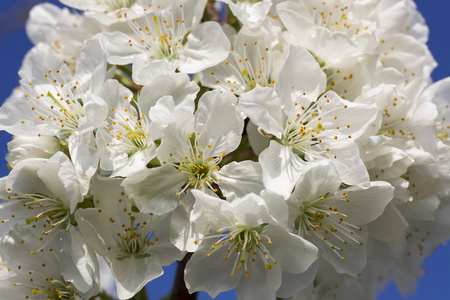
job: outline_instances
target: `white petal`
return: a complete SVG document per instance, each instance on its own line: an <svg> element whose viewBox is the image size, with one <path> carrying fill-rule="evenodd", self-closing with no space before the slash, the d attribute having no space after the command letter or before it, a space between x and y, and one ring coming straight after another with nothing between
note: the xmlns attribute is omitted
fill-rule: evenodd
<svg viewBox="0 0 450 300"><path fill-rule="evenodd" d="M313 56L304 48L297 46L290 46L289 53L283 66L280 71L278 82L279 83L278 90L279 95L285 110L289 111L293 109L295 100L300 97L305 97L311 101L315 101L321 93L325 90L326 84L326 76Z"/></svg>
<svg viewBox="0 0 450 300"><path fill-rule="evenodd" d="M276 259L284 272L301 273L306 271L317 259L318 250L316 246L300 237L288 232L280 226L273 225L267 227L264 233L268 235L273 243L268 246L269 254Z"/></svg>
<svg viewBox="0 0 450 300"><path fill-rule="evenodd" d="M236 108L237 99L232 93L225 91L216 91L206 92L200 99L195 113L196 131L200 132L198 139L200 143L205 149L203 155L205 158L218 156L224 153L229 153L236 149L240 143L244 125L244 121Z"/></svg>
<svg viewBox="0 0 450 300"><path fill-rule="evenodd" d="M44 159L29 159L18 164L10 173L6 179L5 185L6 189L10 189L17 192L28 193L31 191L45 195L52 195L52 194L48 187L42 184L41 179L37 176L37 172L41 167L45 161Z"/></svg>
<svg viewBox="0 0 450 300"><path fill-rule="evenodd" d="M115 260L111 265L111 268L116 281L117 292L119 299L127 299L131 298L145 286L150 281L161 276L164 273L162 267L156 264L145 262L140 259L135 258L135 256L131 256L130 258L122 261Z"/></svg>
<svg viewBox="0 0 450 300"><path fill-rule="evenodd" d="M390 244L392 250L394 255L396 256L400 255L403 250L403 246L400 251L395 251L396 248L395 245L402 244L402 242L398 243L406 236L409 225L401 213L395 206L393 203L389 203L386 207L382 215L378 218L369 224L370 232L373 238Z"/></svg>
<svg viewBox="0 0 450 300"><path fill-rule="evenodd" d="M196 229L194 232L192 224L189 219L192 211L195 200L191 192L181 196L180 203L171 216L170 231L170 239L174 246L183 251L194 252L196 251L198 245L193 241L199 240L201 236Z"/></svg>
<svg viewBox="0 0 450 300"><path fill-rule="evenodd" d="M106 80L101 89L97 94L98 97L102 98L104 102L107 102L108 106L116 109L119 107L126 107L128 106L123 104L127 98L129 102L133 96L132 92L127 88L116 80L112 79L108 79L110 80Z"/></svg>
<svg viewBox="0 0 450 300"><path fill-rule="evenodd" d="M162 75L171 74L175 74L175 72L177 65L173 63L169 63L164 60L149 60L145 54L143 55L137 55L135 56L132 68L132 75L133 81L137 84L142 85L151 84L154 79Z"/></svg>
<svg viewBox="0 0 450 300"><path fill-rule="evenodd" d="M318 260L316 260L305 272L297 274L290 273L284 272L282 274L282 283L276 294L280 298L289 298L299 291L302 290L312 283L315 278L317 272L318 264Z"/></svg>
<svg viewBox="0 0 450 300"><path fill-rule="evenodd" d="M288 221L289 213L287 204L285 199L280 195L275 193L268 190L263 190L260 194L264 200L270 213L277 221L283 228L288 228Z"/></svg>
<svg viewBox="0 0 450 300"><path fill-rule="evenodd" d="M37 174L42 181L52 192L54 196L61 199L68 208L69 206L72 214L75 210L77 204L83 200L81 189L74 167L68 157L61 152L58 152L48 160L37 172Z"/></svg>
<svg viewBox="0 0 450 300"><path fill-rule="evenodd" d="M275 292L280 287L281 283L281 271L279 265L272 265L272 268L269 270L265 269L264 264L259 261L257 262L248 264L249 274L251 277L250 279L246 279L243 274L237 287L236 288L236 292L238 299L256 299L267 300L276 299Z"/></svg>
<svg viewBox="0 0 450 300"><path fill-rule="evenodd" d="M356 232L353 237L363 241L363 245L350 241L342 247L343 251L337 254L328 246L323 243L323 240L313 235L309 239L312 243L318 246L320 250L320 256L332 264L338 273L345 273L355 277L364 268L367 258L367 250L365 244L367 232L367 228L363 227L362 232ZM339 239L337 239L335 235L327 235L327 241L332 244L337 245L342 245Z"/></svg>
<svg viewBox="0 0 450 300"><path fill-rule="evenodd" d="M194 117L190 111L184 107L174 110L172 114L170 114L166 121L162 130L162 140L161 144L156 150L158 158L161 162L167 161L171 161L173 156L173 158L177 162L184 160L186 155L190 155L190 148L189 137L195 132L194 123ZM174 104L168 104L169 107ZM166 96L164 99L169 100Z"/></svg>
<svg viewBox="0 0 450 300"><path fill-rule="evenodd" d="M49 70L59 70L58 77L58 81L61 83L66 83L71 82L72 78L71 72L65 63L55 56L51 55L45 55L33 53L26 57L26 61L24 61L25 68L21 69L19 72L20 77L22 78L21 82L23 82L28 85L29 82L31 82L35 85L43 84L44 85L48 85L49 81L47 77L41 75L48 73Z"/></svg>
<svg viewBox="0 0 450 300"><path fill-rule="evenodd" d="M281 195L286 199L289 197L297 181L303 173L305 162L294 153L290 147L283 146L275 141L271 141L269 147L260 154L260 161L263 171L263 179L265 187Z"/></svg>
<svg viewBox="0 0 450 300"><path fill-rule="evenodd" d="M89 188L90 180L97 170L99 158L98 150L95 144L95 138L92 132L87 132L83 134L79 134L76 132L70 136L68 141L69 145L70 155L81 186L81 190L83 195L87 194Z"/></svg>
<svg viewBox="0 0 450 300"><path fill-rule="evenodd" d="M344 202L340 201L334 204L339 211L348 215L347 223L348 222L355 225L361 225L366 224L374 220L383 213L386 206L392 199L394 189L388 182L376 181L374 182L370 182L370 187L366 189L361 189L354 186L344 190L348 195L349 202Z"/></svg>
<svg viewBox="0 0 450 300"><path fill-rule="evenodd" d="M199 89L198 85L195 82L191 81L188 75L181 73L173 73L169 74L161 75L155 78L141 89L139 100L139 106L143 113L147 113L156 103L161 98L168 95L172 96L174 101L175 106L182 105L194 111L195 105L194 100Z"/></svg>
<svg viewBox="0 0 450 300"><path fill-rule="evenodd" d="M340 177L343 182L349 185L358 185L362 187L367 187L369 183L369 176L365 166L360 157L359 149L355 143L351 143L347 144L343 143L336 143L331 150L333 155L336 155L337 159L332 159L332 162Z"/></svg>
<svg viewBox="0 0 450 300"><path fill-rule="evenodd" d="M171 115L175 110L175 105L173 97L171 95L167 95L162 97L157 101L155 105L151 107L148 114L151 121L149 130L152 134L153 139L161 138L162 131L168 124L167 122L171 120ZM186 116L188 111L190 112L192 110L186 110Z"/></svg>
<svg viewBox="0 0 450 300"><path fill-rule="evenodd" d="M327 160L323 160L308 165L307 169L305 169L304 174L300 179L297 184L293 193L292 194L291 199L316 199L320 197L329 192L333 192L337 191L341 184L341 180L338 175L333 165Z"/></svg>
<svg viewBox="0 0 450 300"><path fill-rule="evenodd" d="M192 195L194 196L196 200L191 213L190 220L193 224L194 231L204 235L208 234L211 229L212 225L217 223L222 224L226 224L229 220L234 218L230 204L226 201L221 200L220 198L205 194L205 193L198 190L191 190Z"/></svg>
<svg viewBox="0 0 450 300"><path fill-rule="evenodd" d="M61 266L61 275L65 278L70 278L72 283L83 293L88 292L94 285L99 286L99 268L95 253L93 249L88 247L80 232L78 231L72 226L70 229L70 245L66 245L70 248L70 256L67 258L72 261L65 261Z"/></svg>
<svg viewBox="0 0 450 300"><path fill-rule="evenodd" d="M133 154L128 158L127 163L117 168L115 168L111 176L126 177L132 174L142 170L146 169L147 164L156 156L155 149L154 145L152 147L144 149Z"/></svg>
<svg viewBox="0 0 450 300"><path fill-rule="evenodd" d="M185 271L185 283L190 293L198 291L204 291L214 298L220 293L232 289L237 285L240 276L242 272L234 272L236 273L234 277L229 276L231 275L233 268L233 260L234 256L232 256L227 261L223 258L228 255L226 247L221 247L209 257L207 255L211 250L210 245L205 245L196 251L187 263Z"/></svg>
<svg viewBox="0 0 450 300"><path fill-rule="evenodd" d="M259 163L251 161L243 161L241 162L232 162L224 166L218 171L216 176L221 179L219 186L224 196L228 198L233 196L242 197L249 193L254 193L259 194L264 188L262 180L262 170Z"/></svg>
<svg viewBox="0 0 450 300"><path fill-rule="evenodd" d="M226 36L218 23L214 22L204 22L196 27L192 33L188 35L186 44L181 52L182 57L180 62L179 71L186 73L196 73L202 70L217 64L226 59L230 48L230 44Z"/></svg>
<svg viewBox="0 0 450 300"><path fill-rule="evenodd" d="M59 139L55 137L43 136L32 137L22 136L15 136L7 145L9 154L6 158L10 166L14 168L17 164L25 159L32 158L49 158L58 151L59 151L61 146Z"/></svg>
<svg viewBox="0 0 450 300"><path fill-rule="evenodd" d="M129 41L134 39L124 33L117 31L111 33L102 33L96 36L101 42L105 46L108 57L108 62L111 64L121 65L125 65L133 63L135 56L148 51L145 48L145 47L136 42L131 47Z"/></svg>
<svg viewBox="0 0 450 300"><path fill-rule="evenodd" d="M91 132L101 125L105 120L107 116L107 112L108 110L106 102L101 98L94 95L90 95L90 101L84 104L85 113L85 117L79 118L79 123L78 130L80 134L89 133Z"/></svg>
<svg viewBox="0 0 450 300"><path fill-rule="evenodd" d="M180 172L174 167L170 165L162 165L164 166L145 170L135 173L124 180L122 184L126 192L135 202L140 211L146 213L153 213L159 215L172 211L178 204L179 199L176 195L186 181L186 176Z"/></svg>
<svg viewBox="0 0 450 300"><path fill-rule="evenodd" d="M284 130L283 125L283 119L284 115L281 106L281 101L275 92L272 88L256 86L253 90L247 93L240 95L239 105L252 121L256 125L267 133L272 134L279 138Z"/></svg>
<svg viewBox="0 0 450 300"><path fill-rule="evenodd" d="M112 245L116 244L114 237L110 232L114 232L114 228L111 226L104 226L104 219L97 209L93 208L86 209L78 209L75 214L75 217L80 229L84 239L86 240L90 248L94 250L100 255L104 257L107 262L109 262L107 247L107 245Z"/></svg>
<svg viewBox="0 0 450 300"><path fill-rule="evenodd" d="M81 51L78 56L76 64L76 74L75 79L80 82L80 84L83 88L84 91L90 91L95 94L102 86L105 80L106 76L107 66L106 53L101 43L98 39L88 39L86 43Z"/></svg>

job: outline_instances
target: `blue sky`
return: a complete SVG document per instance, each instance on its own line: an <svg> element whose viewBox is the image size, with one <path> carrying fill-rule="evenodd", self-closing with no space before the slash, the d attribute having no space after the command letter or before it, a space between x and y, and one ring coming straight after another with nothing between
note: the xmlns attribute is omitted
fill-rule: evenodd
<svg viewBox="0 0 450 300"><path fill-rule="evenodd" d="M0 65L2 69L0 75L0 104L4 101L18 83L17 71L21 64L23 56L32 45L28 40L25 33L16 20L21 18L19 14L14 14L12 8L22 4L40 1L0 0ZM433 74L434 81L450 76L450 22L448 22L448 12L450 8L450 1L442 0L416 0L419 10L424 16L430 29L429 47L439 65ZM442 299L444 295L448 294L448 278L450 278L450 246L438 248L435 254L424 262L427 275L420 280L416 295L407 297L408 300L433 299ZM170 291L175 272L175 266L167 267L165 276L150 283L148 287L151 299L159 299ZM380 300L392 300L403 299L392 283L379 297ZM10 139L10 135L0 131L0 157L4 157L6 153L6 144ZM236 299L232 291L216 297L216 299L223 300ZM0 176L7 175L6 161L0 161ZM205 293L198 298L202 300L210 299ZM58 1L48 1L54 3Z"/></svg>

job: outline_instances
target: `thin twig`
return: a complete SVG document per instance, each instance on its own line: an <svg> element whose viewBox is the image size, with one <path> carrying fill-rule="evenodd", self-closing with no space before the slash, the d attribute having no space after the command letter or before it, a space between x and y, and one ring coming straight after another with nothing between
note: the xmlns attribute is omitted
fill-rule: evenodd
<svg viewBox="0 0 450 300"><path fill-rule="evenodd" d="M190 294L185 285L184 278L184 270L186 265L188 261L192 255L192 253L188 253L184 258L184 259L178 262L176 274L175 279L170 298L170 300L195 300L197 297L197 293Z"/></svg>

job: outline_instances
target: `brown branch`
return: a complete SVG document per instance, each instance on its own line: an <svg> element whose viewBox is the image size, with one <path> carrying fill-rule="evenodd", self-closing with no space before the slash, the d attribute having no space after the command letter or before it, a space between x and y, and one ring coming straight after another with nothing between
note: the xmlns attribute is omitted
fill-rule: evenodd
<svg viewBox="0 0 450 300"><path fill-rule="evenodd" d="M184 259L178 262L175 278L174 284L172 290L170 298L170 300L195 300L197 297L197 293L190 294L185 285L184 278L184 270L188 261L192 255L192 253L188 253L184 258Z"/></svg>
<svg viewBox="0 0 450 300"><path fill-rule="evenodd" d="M220 14L216 9L214 5L214 2L208 1L206 8L206 12L207 12L209 17L211 21L215 21L219 23L221 22L220 18Z"/></svg>

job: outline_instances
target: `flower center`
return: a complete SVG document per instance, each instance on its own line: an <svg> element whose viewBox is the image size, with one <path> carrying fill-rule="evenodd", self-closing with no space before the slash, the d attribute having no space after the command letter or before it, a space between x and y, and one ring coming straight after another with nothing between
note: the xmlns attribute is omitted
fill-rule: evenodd
<svg viewBox="0 0 450 300"><path fill-rule="evenodd" d="M150 256L149 251L154 244L150 241L153 232L145 233L143 229L148 223L139 224L135 224L135 220L136 220L134 216L130 216L130 227L123 227L122 233L117 233L116 235L117 247L116 252L118 260L123 260L129 258L133 256L139 259L141 258L145 258Z"/></svg>
<svg viewBox="0 0 450 300"><path fill-rule="evenodd" d="M14 196L7 197L9 201L20 201L22 204L17 211L18 215L11 215L11 219L16 221L20 219L24 220L26 224L22 224L32 231L37 230L43 236L52 236L61 230L67 231L71 225L71 218L70 209L64 205L63 201L58 198L54 199L40 194L23 194L15 193ZM2 223L10 220L1 220Z"/></svg>
<svg viewBox="0 0 450 300"><path fill-rule="evenodd" d="M334 1L324 0L319 4L312 7L312 10L314 22L317 26L326 28L333 32L338 32L338 31L346 33L351 36L360 34L361 29L357 25L354 20L354 16L352 1ZM363 27L363 29L367 30L367 27Z"/></svg>
<svg viewBox="0 0 450 300"><path fill-rule="evenodd" d="M25 93L24 97L28 99L31 106L31 120L38 118L34 123L38 125L43 124L49 125L54 128L60 133L68 137L74 132L78 130L78 122L80 118L85 116L82 98L79 98L83 95L76 90L80 88L78 81L72 86L65 85L65 81L64 77L60 75L60 71L53 72L50 70L44 74L48 81L49 85L39 85L35 87L31 81L28 85L22 84L22 87ZM23 120L20 122L24 123L27 121Z"/></svg>
<svg viewBox="0 0 450 300"><path fill-rule="evenodd" d="M228 60L224 62L218 70L225 68L227 76L225 77L210 71L211 76L215 79L216 84L219 84L233 93L238 94L247 92L252 90L258 85L265 87L275 87L275 80L271 79L272 65L272 54L270 44L262 45L266 41L259 39L256 37L252 42L251 37L248 37L247 41L243 43L243 47L235 44L235 48L231 48Z"/></svg>
<svg viewBox="0 0 450 300"><path fill-rule="evenodd" d="M208 255L208 257L223 247L227 247L227 255L224 257L225 261L229 259L231 255L237 254L235 260L233 269L229 276L235 277L235 270L243 270L247 279L251 279L248 269L248 262L255 262L258 256L264 264L266 269L269 270L272 268L272 264L279 264L274 258L270 256L269 252L265 244L271 245L272 243L269 237L263 233L267 224L265 223L257 227L251 228L237 222L232 226L223 228L217 230L218 235L209 236L205 238L219 238L211 247L211 251Z"/></svg>
<svg viewBox="0 0 450 300"><path fill-rule="evenodd" d="M162 10L157 10L152 17L145 16L145 18L136 19L132 19L129 25L136 34L138 38L137 43L140 46L144 46L148 51L149 57L156 60L160 60L164 59L169 61L178 59L180 50L187 41L187 36L192 31L188 31L185 26L183 4L172 8L168 7ZM132 40L129 40L130 47L134 45Z"/></svg>
<svg viewBox="0 0 450 300"><path fill-rule="evenodd" d="M307 239L313 235L332 249L334 253L342 259L345 258L340 254L344 249L344 247L350 240L362 246L361 238L355 234L355 231L360 231L363 229L347 222L348 215L338 211L338 208L332 206L331 202L336 200L349 202L348 195L344 192L342 196L336 195L331 195L327 194L312 201L302 201L299 210L297 218L295 220L295 230L299 236Z"/></svg>
<svg viewBox="0 0 450 300"><path fill-rule="evenodd" d="M127 152L128 156L130 156L137 152L152 146L152 142L149 138L149 121L144 112L140 115L129 105L123 109L110 108L111 112L115 115L108 115L108 119L109 125L108 130L114 139L115 137L116 143L106 145L109 147L117 147L118 143L122 147L121 151Z"/></svg>
<svg viewBox="0 0 450 300"><path fill-rule="evenodd" d="M219 164L226 153L223 153L217 157L207 158L203 158L203 152L198 144L195 133L192 133L188 138L190 149L189 155L186 155L182 161L178 163L173 163L178 171L186 175L186 181L181 191L175 195L178 196L189 188L197 189L201 190L206 187L215 192L218 190L212 185L221 181L221 179L216 179L216 172L220 169ZM212 145L208 145L208 149L212 147ZM197 131L197 135L201 134Z"/></svg>
<svg viewBox="0 0 450 300"><path fill-rule="evenodd" d="M214 159L204 161L201 159L196 160L192 163L190 162L182 161L179 165L178 170L183 173L187 175L186 186L196 189L202 189L206 186L210 188L215 191L216 189L211 186L215 181L214 175L215 171L219 169L218 162Z"/></svg>
<svg viewBox="0 0 450 300"><path fill-rule="evenodd" d="M78 294L74 290L73 286L69 283L56 280L52 278L46 278L46 281L50 282L51 285L41 290L37 288L33 289L32 292L33 295L43 295L47 297L46 300L58 299L69 300L73 300L77 298Z"/></svg>
<svg viewBox="0 0 450 300"><path fill-rule="evenodd" d="M320 122L321 118L317 116L316 104L314 103L308 108L302 107L303 113L298 112L294 118L290 118L286 123L284 132L281 139L281 144L293 147L295 153L304 159L305 154L307 153L312 156L316 157L320 157L323 151L312 147L322 142L323 135L325 130Z"/></svg>

